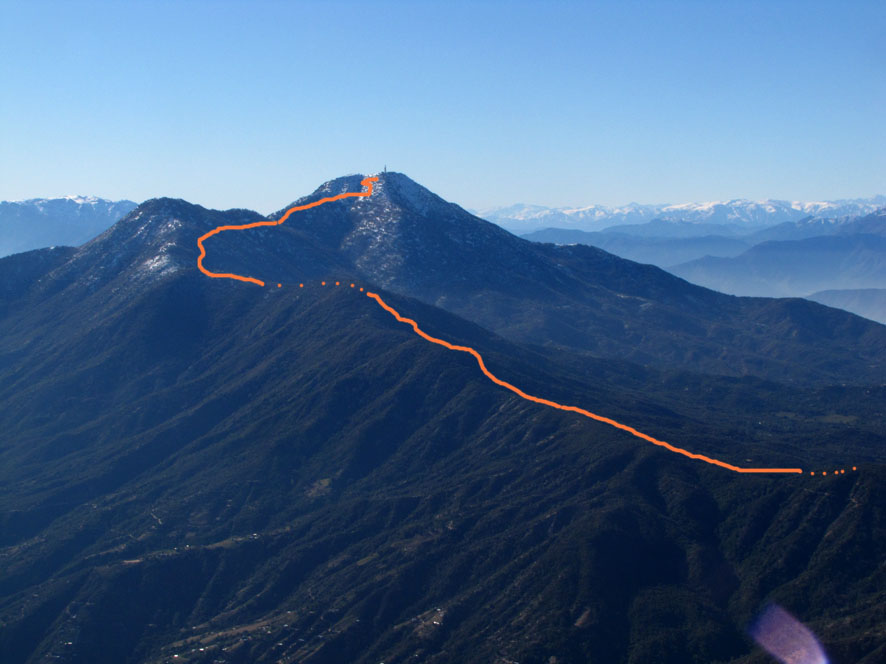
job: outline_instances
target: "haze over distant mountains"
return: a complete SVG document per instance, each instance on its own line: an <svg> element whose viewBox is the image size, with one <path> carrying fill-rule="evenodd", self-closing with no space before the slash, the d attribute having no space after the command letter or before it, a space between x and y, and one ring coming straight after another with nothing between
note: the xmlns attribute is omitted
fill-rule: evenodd
<svg viewBox="0 0 886 664"><path fill-rule="evenodd" d="M113 201L92 196L68 196L54 199L38 198L20 201L0 201L0 256L51 246L77 246L93 238L137 206L130 200Z"/></svg>
<svg viewBox="0 0 886 664"><path fill-rule="evenodd" d="M668 268L671 272L692 282L730 294L775 297L805 296L821 290L846 289L865 289L886 287L886 233L836 234L812 237L800 240L768 241L757 244L736 256L723 258L711 256L696 259ZM886 232L886 216L882 215L883 227Z"/></svg>
<svg viewBox="0 0 886 664"><path fill-rule="evenodd" d="M760 228L672 221L658 219L644 224L615 226L604 231L590 232L561 228L548 228L524 235L525 239L562 245L583 244L598 247L634 261L656 265L697 284L729 294L774 297L808 297L818 301L818 291L828 291L826 303L886 323L886 314L880 297L869 291L886 288L886 208L869 214L836 218L806 218Z"/></svg>
<svg viewBox="0 0 886 664"><path fill-rule="evenodd" d="M825 290L807 295L807 299L830 306L840 308L881 323L886 324L886 288Z"/></svg>
<svg viewBox="0 0 886 664"><path fill-rule="evenodd" d="M522 204L473 210L479 216L498 224L516 234L523 234L547 228L559 228L589 231L598 231L613 226L643 224L655 220L696 224L712 224L741 230L800 220L808 217L825 218L840 218L867 214L886 206L886 196L878 195L871 198L812 202L772 200L756 201L741 199L696 203L670 204L631 204L615 207L597 205L555 208Z"/></svg>

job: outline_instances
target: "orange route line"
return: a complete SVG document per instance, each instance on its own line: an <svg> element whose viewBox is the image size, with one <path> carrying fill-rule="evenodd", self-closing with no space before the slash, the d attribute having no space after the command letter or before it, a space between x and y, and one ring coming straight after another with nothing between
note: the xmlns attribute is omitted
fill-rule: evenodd
<svg viewBox="0 0 886 664"><path fill-rule="evenodd" d="M556 409L578 413L586 417L609 425L629 433L634 436L675 453L739 473L779 473L802 474L803 470L799 468L742 468L704 455L693 453L652 437L631 427L611 419L578 407L565 405L550 400L529 395L512 384L500 379L488 370L480 353L471 347L455 345L430 335L423 331L414 320L402 316L376 293L369 292L365 294L374 300L398 321L410 325L417 335L430 342L444 347L450 350L468 353L474 357L484 375L494 383L509 390L526 400L548 406Z"/></svg>
<svg viewBox="0 0 886 664"><path fill-rule="evenodd" d="M804 470L797 468L742 468L704 455L693 453L652 437L631 427L611 419L578 407L561 404L550 400L529 395L512 384L500 379L488 370L480 353L471 347L455 345L432 336L421 330L414 320L403 317L377 294L366 291L367 296L375 300L382 308L395 317L397 321L410 325L416 334L427 341L444 347L450 350L468 353L474 357L485 376L494 383L509 390L524 399L560 410L574 412L594 420L607 424L648 442L689 458L699 460L738 473L765 473L802 474ZM256 278L229 273L216 273L204 268L203 261L206 255L204 241L224 231L250 229L260 227L282 225L292 213L309 209L331 202L353 197L370 197L373 192L373 183L378 181L379 177L366 177L361 182L362 186L367 187L367 191L344 193L320 199L311 203L289 208L280 219L256 222L239 225L228 225L220 226L199 237L197 241L200 252L197 262L198 267L203 274L212 278L226 278L264 286L266 283Z"/></svg>
<svg viewBox="0 0 886 664"><path fill-rule="evenodd" d="M214 273L204 267L203 262L206 252L203 242L213 236L225 231L236 230L244 230L261 227L282 225L294 212L310 209L327 203L352 197L367 197L372 195L374 182L378 181L379 177L366 177L361 182L361 186L368 187L368 191L344 193L330 197L326 197L305 205L290 207L281 218L277 220L262 221L239 225L229 225L219 226L199 237L197 242L200 252L197 262L198 267L202 273L211 278L227 278L256 284L263 287L266 283L256 278L230 273Z"/></svg>

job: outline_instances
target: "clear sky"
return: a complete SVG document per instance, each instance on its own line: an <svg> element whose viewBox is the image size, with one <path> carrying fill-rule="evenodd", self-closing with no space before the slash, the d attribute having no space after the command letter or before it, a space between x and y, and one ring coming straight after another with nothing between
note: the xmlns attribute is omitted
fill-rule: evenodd
<svg viewBox="0 0 886 664"><path fill-rule="evenodd" d="M678 202L733 198L818 200L886 194L886 2L867 2L725 2L457 2L363 0L359 2L146 2L0 2L0 200L79 193L138 200L170 195L215 208L248 207L268 214L334 176L388 169L401 171L448 199L473 209L519 202L554 205Z"/></svg>

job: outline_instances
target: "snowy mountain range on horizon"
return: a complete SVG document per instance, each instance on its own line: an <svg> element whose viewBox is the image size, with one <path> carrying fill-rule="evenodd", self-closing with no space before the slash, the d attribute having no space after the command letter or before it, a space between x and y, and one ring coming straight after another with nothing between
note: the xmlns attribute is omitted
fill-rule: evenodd
<svg viewBox="0 0 886 664"><path fill-rule="evenodd" d="M848 199L829 201L798 201L770 200L756 201L744 199L678 204L644 204L632 203L622 206L591 205L582 207L551 207L523 204L472 210L474 214L499 225L514 233L521 234L547 228L562 228L590 231L602 230L611 226L643 224L656 220L675 222L746 227L750 230L786 222L798 221L809 217L839 220L869 214L886 206L886 196L878 195L870 198Z"/></svg>
<svg viewBox="0 0 886 664"><path fill-rule="evenodd" d="M40 197L25 199L5 201L0 201L0 203L40 205L57 201L70 201L76 204L101 205L110 203L111 204L122 202L91 195L86 195L78 194L76 195L69 195L54 197Z"/></svg>
<svg viewBox="0 0 886 664"><path fill-rule="evenodd" d="M92 196L72 195L58 198L35 198L18 201L0 201L0 256L56 245L78 246L99 234L137 206L130 200L115 201Z"/></svg>

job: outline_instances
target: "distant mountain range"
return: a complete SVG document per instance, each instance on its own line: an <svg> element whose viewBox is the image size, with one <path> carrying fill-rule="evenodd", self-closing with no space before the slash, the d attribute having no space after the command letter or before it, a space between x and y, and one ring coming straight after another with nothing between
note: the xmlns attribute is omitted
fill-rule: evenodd
<svg viewBox="0 0 886 664"><path fill-rule="evenodd" d="M614 226L641 225L654 220L722 226L740 232L811 217L835 219L864 215L886 206L886 196L879 195L872 198L817 202L793 202L776 200L756 201L741 199L700 203L646 205L633 203L619 207L596 205L572 208L554 208L520 204L476 210L477 215L499 225L516 234L524 234L547 228L560 228L573 230L598 231Z"/></svg>
<svg viewBox="0 0 886 664"><path fill-rule="evenodd" d="M88 196L69 196L62 198L48 199L40 198L21 201L0 201L0 257L11 254L51 246L77 246L95 237L136 207L136 203L126 200L114 201Z"/></svg>
<svg viewBox="0 0 886 664"><path fill-rule="evenodd" d="M793 222L786 222L751 232L736 234L716 226L666 222L659 220L642 225L616 227L606 231L590 232L557 228L544 229L522 236L527 239L561 245L582 244L598 247L634 261L656 265L692 282L724 293L770 297L808 297L835 307L847 302L847 310L883 323L882 310L869 290L886 288L886 209L862 216L833 219L807 218ZM812 295L819 291L828 291L826 302ZM850 295L845 292L862 289L864 294Z"/></svg>
<svg viewBox="0 0 886 664"><path fill-rule="evenodd" d="M873 214L836 220L807 218L796 222L786 222L750 232L735 234L720 226L656 221L641 225L629 225L593 232L559 228L549 228L522 235L527 240L561 245L582 244L598 247L625 258L643 263L650 263L666 269L679 264L707 256L718 257L730 257L737 256L752 247L767 241L795 241L827 236L879 235L886 236L886 209Z"/></svg>
<svg viewBox="0 0 886 664"><path fill-rule="evenodd" d="M753 246L753 242L744 238L719 235L705 235L682 237L637 235L619 231L619 227L608 231L591 232L558 228L550 228L533 232L521 237L532 241L559 245L582 244L597 247L624 258L641 263L651 264L666 269L672 266L706 256L729 257L736 256Z"/></svg>
<svg viewBox="0 0 886 664"><path fill-rule="evenodd" d="M692 282L729 294L774 297L805 296L821 290L866 289L886 287L886 235L859 234L822 236L792 241L770 241L761 243L734 257L718 257L708 256L670 267L669 271Z"/></svg>
<svg viewBox="0 0 886 664"><path fill-rule="evenodd" d="M428 662L629 662L639 664L760 661L743 630L767 601L801 612L835 660L871 663L882 659L884 569L878 549L885 528L886 326L806 300L742 298L717 293L592 247L540 245L511 235L396 173L384 173L371 198L351 198L297 213L283 226L224 233L207 240L207 267L282 283L280 289L206 277L196 269L196 238L217 226L265 220L249 210L214 211L167 197L147 201L83 246L42 249L0 258L0 657L5 662L99 662L225 664ZM589 408L695 451L737 462L804 467L803 477L739 475L653 447L609 426L518 398L485 379L471 357L428 344L355 289L318 285L334 278L371 288L433 335L478 349L494 372L534 394ZM360 189L361 175L329 181L299 203Z"/></svg>

